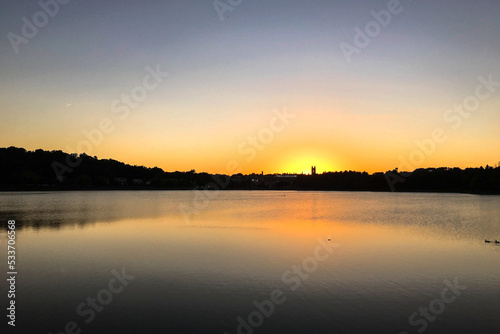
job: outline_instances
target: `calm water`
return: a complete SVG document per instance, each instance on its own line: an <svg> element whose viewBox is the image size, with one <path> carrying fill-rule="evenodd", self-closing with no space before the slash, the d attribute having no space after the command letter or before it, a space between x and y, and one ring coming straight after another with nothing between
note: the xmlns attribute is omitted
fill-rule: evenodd
<svg viewBox="0 0 500 334"><path fill-rule="evenodd" d="M0 217L4 227L10 218L17 221L17 254L16 333L64 333L66 324L73 321L83 333L392 333L500 333L500 245L484 244L484 239L500 239L500 196L480 196L456 194L409 194L330 192L209 192L210 201L203 201L202 192L124 192L0 193ZM0 231L1 249L0 260L6 264L6 228ZM189 217L181 212L179 206L199 208ZM5 307L7 286L3 280L2 293ZM115 279L123 271L128 278Z"/></svg>

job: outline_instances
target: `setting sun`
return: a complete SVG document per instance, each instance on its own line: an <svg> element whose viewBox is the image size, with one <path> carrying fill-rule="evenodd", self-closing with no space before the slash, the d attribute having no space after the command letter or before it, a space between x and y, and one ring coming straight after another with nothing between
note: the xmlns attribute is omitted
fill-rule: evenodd
<svg viewBox="0 0 500 334"><path fill-rule="evenodd" d="M319 150L303 150L303 151L291 153L285 157L287 161L283 165L283 170L288 173L301 174L299 173L307 174L311 174L312 165L316 167L316 173L320 173L332 171L338 171L343 170L342 166L332 157L332 154L328 154Z"/></svg>

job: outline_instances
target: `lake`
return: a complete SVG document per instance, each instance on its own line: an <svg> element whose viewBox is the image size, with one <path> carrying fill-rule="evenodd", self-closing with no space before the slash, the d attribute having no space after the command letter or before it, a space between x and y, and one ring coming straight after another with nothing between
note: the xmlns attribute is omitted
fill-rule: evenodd
<svg viewBox="0 0 500 334"><path fill-rule="evenodd" d="M7 273L7 220L16 220L16 328L15 333L291 333L500 333L500 245L483 241L500 239L500 196L482 196L462 194L262 191L90 191L86 192L0 193L0 217L2 221L0 258ZM2 282L4 322L8 286Z"/></svg>

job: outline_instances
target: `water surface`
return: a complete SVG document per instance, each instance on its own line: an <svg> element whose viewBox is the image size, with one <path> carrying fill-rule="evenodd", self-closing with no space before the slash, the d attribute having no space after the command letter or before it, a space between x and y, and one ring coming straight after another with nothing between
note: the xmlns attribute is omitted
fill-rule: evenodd
<svg viewBox="0 0 500 334"><path fill-rule="evenodd" d="M4 227L9 218L17 221L17 333L60 333L71 320L85 333L238 333L239 317L246 322L239 333L416 333L425 328L425 333L500 333L500 245L484 244L484 239L500 239L500 197L456 194L424 194L329 192L227 191L223 192L155 191L146 192L112 191L100 192L0 193L0 216ZM90 320L88 298L106 298L111 280L121 271L133 277L120 292L112 293ZM280 291L280 304L261 303ZM448 302L442 301L447 284L459 284L458 295L449 288L444 295ZM1 229L0 238L6 246L6 229ZM422 308L430 309L428 319L419 313ZM6 264L5 246L0 261ZM264 311L258 311L256 304L264 305ZM413 321L408 320L415 311Z"/></svg>

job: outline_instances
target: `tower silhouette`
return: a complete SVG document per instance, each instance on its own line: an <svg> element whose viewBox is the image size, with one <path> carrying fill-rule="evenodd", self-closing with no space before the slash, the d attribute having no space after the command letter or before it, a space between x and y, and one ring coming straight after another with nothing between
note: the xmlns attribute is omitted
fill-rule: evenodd
<svg viewBox="0 0 500 334"><path fill-rule="evenodd" d="M316 166L312 166L311 169L311 175L316 175Z"/></svg>

